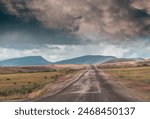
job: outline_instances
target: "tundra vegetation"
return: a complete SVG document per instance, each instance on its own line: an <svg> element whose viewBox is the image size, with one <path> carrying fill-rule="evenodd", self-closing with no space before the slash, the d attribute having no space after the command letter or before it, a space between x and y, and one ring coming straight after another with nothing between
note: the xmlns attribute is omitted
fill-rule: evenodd
<svg viewBox="0 0 150 119"><path fill-rule="evenodd" d="M136 67L120 68L116 68L102 69L107 73L108 73L111 78L117 81L118 80L122 82L129 88L134 90L137 95L147 101L150 101L150 66L144 66L142 67Z"/></svg>
<svg viewBox="0 0 150 119"><path fill-rule="evenodd" d="M61 77L63 77L64 80L66 80L68 79L64 77L68 77L66 76L71 75L79 70L76 70L68 68L63 68L65 69L52 69L41 71L34 71L24 72L20 71L16 73L1 73L0 76L0 101L14 100L21 99L29 98L29 95L31 94L35 94L37 95L31 97L39 96L45 92L45 91L46 90L42 91L48 84L50 86L58 82ZM63 81L62 79L61 81Z"/></svg>

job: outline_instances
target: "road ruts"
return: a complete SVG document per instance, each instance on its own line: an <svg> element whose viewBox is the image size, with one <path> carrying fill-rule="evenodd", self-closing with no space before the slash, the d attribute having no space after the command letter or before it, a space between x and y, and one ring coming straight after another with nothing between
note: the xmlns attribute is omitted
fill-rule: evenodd
<svg viewBox="0 0 150 119"><path fill-rule="evenodd" d="M55 95L42 98L39 100L36 101L41 102L126 102L137 101L133 99L125 96L124 94L120 94L115 91L113 86L105 82L105 80L96 69L94 66L91 66L87 72L78 80L57 94Z"/></svg>

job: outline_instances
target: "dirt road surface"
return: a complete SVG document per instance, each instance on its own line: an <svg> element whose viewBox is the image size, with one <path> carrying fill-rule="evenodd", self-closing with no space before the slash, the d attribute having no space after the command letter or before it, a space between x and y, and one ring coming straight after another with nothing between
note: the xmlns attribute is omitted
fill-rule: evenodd
<svg viewBox="0 0 150 119"><path fill-rule="evenodd" d="M75 81L71 84L63 89L59 92L53 95L41 98L36 100L36 101L41 102L128 102L137 101L139 100L133 97L135 96L128 94L128 91L127 91L120 85L115 84L115 82L110 82L107 80L105 78L102 74L104 72L97 70L94 66L90 66L90 67L79 79Z"/></svg>

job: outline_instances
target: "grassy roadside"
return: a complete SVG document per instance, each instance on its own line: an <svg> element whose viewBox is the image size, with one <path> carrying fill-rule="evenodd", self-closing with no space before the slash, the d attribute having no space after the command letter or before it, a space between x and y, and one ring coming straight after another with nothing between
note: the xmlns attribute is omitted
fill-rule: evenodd
<svg viewBox="0 0 150 119"><path fill-rule="evenodd" d="M74 70L59 70L61 71L45 72L27 73L8 74L4 74L0 75L0 101L12 100L21 99L29 98L29 97L33 98L33 97L41 95L47 89L45 88L48 84L48 86L54 85L56 82L60 81L59 82L67 79L66 77L78 71Z"/></svg>
<svg viewBox="0 0 150 119"><path fill-rule="evenodd" d="M146 101L150 101L150 67L133 67L131 68L118 68L108 69L104 69L104 71L110 75L114 80L118 80L123 82L128 88L135 90L136 94L145 100Z"/></svg>

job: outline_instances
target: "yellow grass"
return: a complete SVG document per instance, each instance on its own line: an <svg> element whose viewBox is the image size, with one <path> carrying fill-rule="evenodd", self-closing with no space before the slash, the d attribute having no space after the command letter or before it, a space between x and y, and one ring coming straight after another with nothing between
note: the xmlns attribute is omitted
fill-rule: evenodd
<svg viewBox="0 0 150 119"><path fill-rule="evenodd" d="M131 80L139 80L144 81L148 83L149 82L150 84L150 67L136 67L132 68L121 68L111 69L107 69L103 70L105 71L113 76L119 76L121 78Z"/></svg>
<svg viewBox="0 0 150 119"><path fill-rule="evenodd" d="M115 79L113 80L118 80L123 82L128 88L135 90L137 96L141 97L142 99L146 101L150 101L150 67L135 67L133 68L124 68L108 69L104 69L104 71L108 73L109 74L111 74L109 75Z"/></svg>
<svg viewBox="0 0 150 119"><path fill-rule="evenodd" d="M21 85L29 84L29 82L32 83L45 82L49 81L47 82L51 81L51 77L55 75L59 75L60 73L55 72L49 73L51 72L43 72L41 73L32 73L16 74L8 74L0 75L0 87L3 88L7 88L11 86L14 86L13 82L14 83L15 83L18 85L16 86Z"/></svg>
<svg viewBox="0 0 150 119"><path fill-rule="evenodd" d="M29 73L13 74L6 74L0 75L0 100L6 99L7 98L11 99L16 98L20 98L28 96L26 95L36 90L42 89L46 84L54 83L62 74L63 73L55 72L40 72L38 73Z"/></svg>

